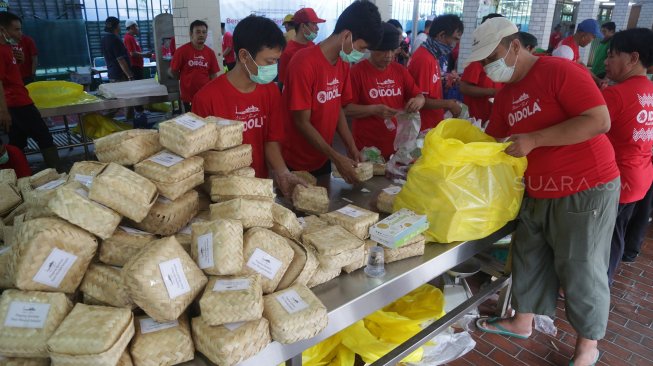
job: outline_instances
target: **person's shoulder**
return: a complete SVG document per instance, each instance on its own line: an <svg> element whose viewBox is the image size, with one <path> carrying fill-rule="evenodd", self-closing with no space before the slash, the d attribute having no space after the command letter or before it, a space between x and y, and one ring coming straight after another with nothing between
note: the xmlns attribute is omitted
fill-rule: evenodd
<svg viewBox="0 0 653 366"><path fill-rule="evenodd" d="M5 148L10 156L20 156L24 155L23 151L19 148L13 145L7 144L6 143Z"/></svg>
<svg viewBox="0 0 653 366"><path fill-rule="evenodd" d="M366 59L365 59L351 66L351 72L352 74L356 73L363 72L371 66L370 61Z"/></svg>
<svg viewBox="0 0 653 366"><path fill-rule="evenodd" d="M311 46L300 49L296 52L290 61L289 68L296 69L311 69L317 64L313 61L319 56L316 51L320 53L319 46L315 45L316 46Z"/></svg>

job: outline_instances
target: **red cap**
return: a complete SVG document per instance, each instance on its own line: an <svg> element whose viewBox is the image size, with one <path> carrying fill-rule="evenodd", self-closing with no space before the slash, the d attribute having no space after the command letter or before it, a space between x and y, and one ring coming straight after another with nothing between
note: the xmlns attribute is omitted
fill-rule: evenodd
<svg viewBox="0 0 653 366"><path fill-rule="evenodd" d="M326 20L319 18L315 12L312 8L302 8L295 13L293 19L294 24L309 23L324 23Z"/></svg>

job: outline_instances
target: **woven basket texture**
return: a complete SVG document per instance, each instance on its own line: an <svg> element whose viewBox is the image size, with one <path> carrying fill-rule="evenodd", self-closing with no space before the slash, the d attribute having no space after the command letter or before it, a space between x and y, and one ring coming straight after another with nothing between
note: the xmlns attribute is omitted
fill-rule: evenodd
<svg viewBox="0 0 653 366"><path fill-rule="evenodd" d="M59 179L63 176L54 169L50 168L47 168L29 177L29 181L32 188L35 189L49 182L54 181Z"/></svg>
<svg viewBox="0 0 653 366"><path fill-rule="evenodd" d="M350 264L342 268L345 273L350 273L366 266L369 253L369 248L377 245L377 243L369 239L365 241L365 245L354 253L354 261Z"/></svg>
<svg viewBox="0 0 653 366"><path fill-rule="evenodd" d="M216 220L205 222L198 222L191 225L192 234L191 247L191 257L200 265L205 261L200 261L200 256L207 256L212 252L212 258L207 258L206 262L213 262L213 265L205 268L200 267L206 274L215 275L230 275L239 273L242 268L243 262L243 227L240 221L234 220Z"/></svg>
<svg viewBox="0 0 653 366"><path fill-rule="evenodd" d="M212 122L216 124L217 134L216 144L214 145L213 149L218 150L225 150L242 144L243 140L244 123L240 121L228 120L211 116L206 118L206 122Z"/></svg>
<svg viewBox="0 0 653 366"><path fill-rule="evenodd" d="M112 163L110 163L104 171L94 179L89 194L89 198L110 208L128 218L138 222L142 220L147 214L155 201L157 194L157 189L154 183L134 172L122 166Z"/></svg>
<svg viewBox="0 0 653 366"><path fill-rule="evenodd" d="M0 366L50 366L50 358L7 358L0 361Z"/></svg>
<svg viewBox="0 0 653 366"><path fill-rule="evenodd" d="M138 223L134 222L133 226L141 230L163 236L173 235L185 227L198 212L199 208L199 197L197 191L191 189L176 200L172 201L163 198L159 198L154 204L144 219Z"/></svg>
<svg viewBox="0 0 653 366"><path fill-rule="evenodd" d="M215 147L217 136L217 129L215 123L208 123L202 118L192 113L187 113L176 118L159 124L159 141L163 147L185 158L191 157ZM179 123L182 119L187 119L191 118L194 120L203 122L204 125L194 130Z"/></svg>
<svg viewBox="0 0 653 366"><path fill-rule="evenodd" d="M23 202L22 197L17 187L12 184L8 183L0 183L0 217L4 216L9 213L19 205Z"/></svg>
<svg viewBox="0 0 653 366"><path fill-rule="evenodd" d="M242 273L251 274L261 273L261 282L264 294L266 294L274 292L293 259L294 252L284 238L273 232L267 229L261 228L253 228L246 231L244 237L244 260ZM278 268L275 273L274 267L267 271L260 272L259 269L269 265L268 261L276 261L280 262ZM256 253L265 255L258 258L258 262L253 260L257 257L251 258ZM258 268L254 262L258 263Z"/></svg>
<svg viewBox="0 0 653 366"><path fill-rule="evenodd" d="M216 177L211 180L211 197L214 202L222 202L237 198L257 199L266 200L264 199L273 200L275 197L272 179L266 179L246 177L234 177Z"/></svg>
<svg viewBox="0 0 653 366"><path fill-rule="evenodd" d="M135 308L135 304L131 300L122 282L121 275L121 269L101 264L91 264L88 269L80 286L81 291L96 300L114 307Z"/></svg>
<svg viewBox="0 0 653 366"><path fill-rule="evenodd" d="M293 171L292 173L305 181L307 184L315 186L317 183L317 178L307 171Z"/></svg>
<svg viewBox="0 0 653 366"><path fill-rule="evenodd" d="M47 343L50 354L54 365L88 365L111 366L116 365L129 343L134 334L133 315L129 309L87 305L78 303L68 315Z"/></svg>
<svg viewBox="0 0 653 366"><path fill-rule="evenodd" d="M0 246L0 289L7 289L15 287L15 265L13 251L14 248L13 239L5 242L10 244L4 246ZM13 237L14 234L9 232L11 229L13 232L13 227L4 227L4 231L7 231L6 235L10 235Z"/></svg>
<svg viewBox="0 0 653 366"><path fill-rule="evenodd" d="M306 243L304 239L305 236L314 232L319 231L328 227L332 225L319 218L318 216L311 215L301 218L302 222L301 224L303 229L301 237L302 237L302 243Z"/></svg>
<svg viewBox="0 0 653 366"><path fill-rule="evenodd" d="M48 357L48 352L46 343L73 307L71 302L63 293L49 293L33 291L5 290L0 298L0 319L4 319L0 324L0 355L11 357ZM50 304L42 328L13 327L5 326L10 306L15 302L45 304Z"/></svg>
<svg viewBox="0 0 653 366"><path fill-rule="evenodd" d="M163 149L159 142L159 134L156 130L133 129L131 130L117 132L94 141L95 147L95 154L100 162L111 163L111 162L122 165L133 165Z"/></svg>
<svg viewBox="0 0 653 366"><path fill-rule="evenodd" d="M378 196L376 205L378 210L381 212L391 214L393 213L393 206L396 195L392 195L384 191L381 191Z"/></svg>
<svg viewBox="0 0 653 366"><path fill-rule="evenodd" d="M248 144L244 144L224 151L211 150L201 153L200 156L204 158L204 169L207 174L225 174L242 168L249 167L252 163L252 146Z"/></svg>
<svg viewBox="0 0 653 366"><path fill-rule="evenodd" d="M260 277L259 275L238 275L236 276L227 276L211 277L206 288L204 293L199 301L202 319L208 324L212 326L216 326L228 323L234 323L244 321L252 321L260 319L263 312L263 296ZM216 288L216 283L222 285ZM229 286L234 289L228 289Z"/></svg>
<svg viewBox="0 0 653 366"><path fill-rule="evenodd" d="M313 337L325 328L328 324L327 309L308 287L301 285L293 285L287 289L268 295L264 297L264 317L269 320L272 339L281 343L288 344ZM307 306L290 314L282 305L284 295L288 295L293 292L300 297Z"/></svg>
<svg viewBox="0 0 653 366"><path fill-rule="evenodd" d="M232 171L221 173L216 173L210 176L217 177L227 177L232 176L251 177L255 177L255 170L249 166L241 168ZM210 187L209 185L209 189L206 193L210 193Z"/></svg>
<svg viewBox="0 0 653 366"><path fill-rule="evenodd" d="M305 244L312 246L316 249L318 256L327 256L338 255L344 252L356 249L363 245L365 243L340 226L334 225L318 231L308 234L304 236Z"/></svg>
<svg viewBox="0 0 653 366"><path fill-rule="evenodd" d="M374 164L370 162L361 162L355 169L357 179L361 182L366 181L370 179L374 176ZM335 165L332 165L333 176L339 178L343 178Z"/></svg>
<svg viewBox="0 0 653 366"><path fill-rule="evenodd" d="M373 175L376 176L385 176L386 168L386 164L384 163L374 163L373 166Z"/></svg>
<svg viewBox="0 0 653 366"><path fill-rule="evenodd" d="M99 175L106 167L108 163L104 163L96 161L82 161L74 163L69 173L68 182L74 181L78 179L75 178L86 178L84 177L75 177L78 175L92 177Z"/></svg>
<svg viewBox="0 0 653 366"><path fill-rule="evenodd" d="M139 252L143 248L156 239L156 235L145 233L127 233L123 228L118 228L111 237L102 241L99 250L99 260L106 264L114 266L123 266L128 260Z"/></svg>
<svg viewBox="0 0 653 366"><path fill-rule="evenodd" d="M270 228L273 226L272 201L268 200L258 200L238 198L229 201L213 204L210 207L212 220L221 219L232 219L241 221L245 229L256 227Z"/></svg>
<svg viewBox="0 0 653 366"><path fill-rule="evenodd" d="M275 291L279 291L289 287L295 284L306 285L317 269L319 263L313 249L310 249L292 239L286 238L286 241L294 251L293 259L289 267L286 271Z"/></svg>
<svg viewBox="0 0 653 366"><path fill-rule="evenodd" d="M196 156L184 160L176 164L169 167L159 164L149 159L147 159L135 165L135 172L152 181L156 186L160 194L169 199L174 200L178 198L183 194L204 182L203 158Z"/></svg>
<svg viewBox="0 0 653 366"><path fill-rule="evenodd" d="M150 332L142 333L141 321L149 322L151 320L147 317L138 317L135 321L135 334L132 340L130 348L130 352L133 362L137 366L170 366L189 361L194 358L194 347L190 327L190 321L186 315L182 315L177 321L178 325L163 329Z"/></svg>
<svg viewBox="0 0 653 366"><path fill-rule="evenodd" d="M13 251L16 275L16 286L20 289L29 290L73 293L77 289L90 262L96 252L98 244L95 238L87 232L60 219L46 218L40 218L24 222L16 234L17 245ZM54 258L53 262L45 263L47 258L56 250L65 252L76 257L57 288L38 282L34 282L34 278L42 267L46 269L59 266L68 262L69 258L63 260Z"/></svg>
<svg viewBox="0 0 653 366"><path fill-rule="evenodd" d="M315 272L313 276L307 284L307 287L312 288L319 285L327 282L337 277L341 274L341 268L335 268L331 269L320 266L318 268Z"/></svg>
<svg viewBox="0 0 653 366"><path fill-rule="evenodd" d="M123 267L122 274L122 279L132 300L152 318L159 322L175 320L182 314L208 282L206 277L188 254L172 236L156 241L142 250ZM180 292L176 297L171 298L167 289L160 266L163 262L170 263L177 260L182 265L175 274L180 278L185 278L188 285L187 292Z"/></svg>
<svg viewBox="0 0 653 366"><path fill-rule="evenodd" d="M419 235L408 243L398 248L393 249L384 247L384 259L385 263L389 263L412 257L424 255L425 245L425 236Z"/></svg>
<svg viewBox="0 0 653 366"><path fill-rule="evenodd" d="M135 364L133 364L131 356L128 350L126 349L120 357L120 358L116 366L132 366Z"/></svg>
<svg viewBox="0 0 653 366"><path fill-rule="evenodd" d="M15 171L12 169L0 169L0 183L8 183L13 185L17 185L17 177Z"/></svg>
<svg viewBox="0 0 653 366"><path fill-rule="evenodd" d="M274 203L272 207L272 214L274 223L271 230L282 236L296 240L300 240L303 229L297 218L295 213L281 205Z"/></svg>
<svg viewBox="0 0 653 366"><path fill-rule="evenodd" d="M344 210L349 209L357 212L358 217L353 217L337 210L320 216L321 219L335 225L340 225L360 239L363 240L369 237L369 228L378 222L379 218L379 214L350 204L341 209Z"/></svg>
<svg viewBox="0 0 653 366"><path fill-rule="evenodd" d="M296 210L311 214L322 214L328 212L329 206L329 197L326 188L317 186L305 187L301 185L297 185L293 192L292 198L294 206Z"/></svg>
<svg viewBox="0 0 653 366"><path fill-rule="evenodd" d="M232 331L223 326L210 326L200 317L192 318L192 332L196 350L202 353L212 362L221 366L233 366L240 362L257 354L267 346L271 341L269 327L269 322L264 318L246 323Z"/></svg>

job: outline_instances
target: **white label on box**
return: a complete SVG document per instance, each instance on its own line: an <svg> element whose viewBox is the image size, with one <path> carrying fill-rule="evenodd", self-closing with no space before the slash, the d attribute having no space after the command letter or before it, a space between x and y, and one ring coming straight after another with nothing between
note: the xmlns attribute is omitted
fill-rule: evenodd
<svg viewBox="0 0 653 366"><path fill-rule="evenodd" d="M55 188L65 183L67 181L64 179L59 179L52 181L42 185L36 188L36 190L50 190Z"/></svg>
<svg viewBox="0 0 653 366"><path fill-rule="evenodd" d="M297 219L302 228L305 228L306 226L306 222L305 217L298 217Z"/></svg>
<svg viewBox="0 0 653 366"><path fill-rule="evenodd" d="M184 158L175 154L168 152L164 151L148 159L149 160L166 167L170 167L184 160Z"/></svg>
<svg viewBox="0 0 653 366"><path fill-rule="evenodd" d="M74 180L79 182L85 186L89 188L91 187L94 177L92 176L79 174L75 174Z"/></svg>
<svg viewBox="0 0 653 366"><path fill-rule="evenodd" d="M230 331L234 331L239 328L243 326L246 323L244 322L236 322L232 323L227 323L222 325Z"/></svg>
<svg viewBox="0 0 653 366"><path fill-rule="evenodd" d="M50 308L50 304L44 303L23 302L17 301L12 301L9 305L4 325L8 327L40 329L44 327L47 319Z"/></svg>
<svg viewBox="0 0 653 366"><path fill-rule="evenodd" d="M259 248L256 248L254 252L249 259L246 265L272 281L283 264L277 259Z"/></svg>
<svg viewBox="0 0 653 366"><path fill-rule="evenodd" d="M4 254L4 253L9 251L11 248L11 246L6 246L8 247L4 247L0 248L0 255Z"/></svg>
<svg viewBox="0 0 653 366"><path fill-rule="evenodd" d="M359 217L365 214L364 212L351 207L346 206L336 211L336 212L355 218Z"/></svg>
<svg viewBox="0 0 653 366"><path fill-rule="evenodd" d="M88 198L89 192L82 188L77 188L75 192L79 194L81 196L85 198Z"/></svg>
<svg viewBox="0 0 653 366"><path fill-rule="evenodd" d="M119 226L122 230L128 233L132 234L136 234L151 235L150 233L140 230L132 228L125 226Z"/></svg>
<svg viewBox="0 0 653 366"><path fill-rule="evenodd" d="M221 280L217 280L213 288L213 291L216 292L235 291L246 290L250 288L250 280L246 278L241 279Z"/></svg>
<svg viewBox="0 0 653 366"><path fill-rule="evenodd" d="M40 283L54 288L58 288L67 273L77 259L76 255L64 251L57 248L54 248L43 263L39 270L33 278L34 282Z"/></svg>
<svg viewBox="0 0 653 366"><path fill-rule="evenodd" d="M144 318L139 320L140 324L141 334L145 334L154 332L175 327L177 327L179 324L177 320L166 322L158 322L151 318Z"/></svg>
<svg viewBox="0 0 653 366"><path fill-rule="evenodd" d="M290 314L292 314L308 308L308 305L295 290L290 290L276 296L276 299L286 311Z"/></svg>
<svg viewBox="0 0 653 366"><path fill-rule="evenodd" d="M213 233L209 231L209 233L202 235L197 238L198 262L199 269L209 268L214 266L213 245Z"/></svg>
<svg viewBox="0 0 653 366"><path fill-rule="evenodd" d="M159 263L160 271L170 299L173 299L191 291L190 286L184 273L181 261L178 257L171 260Z"/></svg>
<svg viewBox="0 0 653 366"><path fill-rule="evenodd" d="M175 119L176 123L192 130L196 130L202 127L206 124L205 122L187 115L183 115Z"/></svg>
<svg viewBox="0 0 653 366"><path fill-rule="evenodd" d="M390 195L394 195L398 194L401 190L401 187L392 185L382 190L384 191L384 192Z"/></svg>

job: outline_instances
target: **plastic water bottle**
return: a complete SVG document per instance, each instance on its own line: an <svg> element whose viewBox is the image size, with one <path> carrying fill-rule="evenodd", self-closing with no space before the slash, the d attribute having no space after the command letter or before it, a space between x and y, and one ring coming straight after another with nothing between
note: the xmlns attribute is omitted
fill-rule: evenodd
<svg viewBox="0 0 653 366"><path fill-rule="evenodd" d="M366 266L364 271L368 276L373 277L380 277L385 274L384 263L384 252L383 248L379 246L369 248L369 252Z"/></svg>

